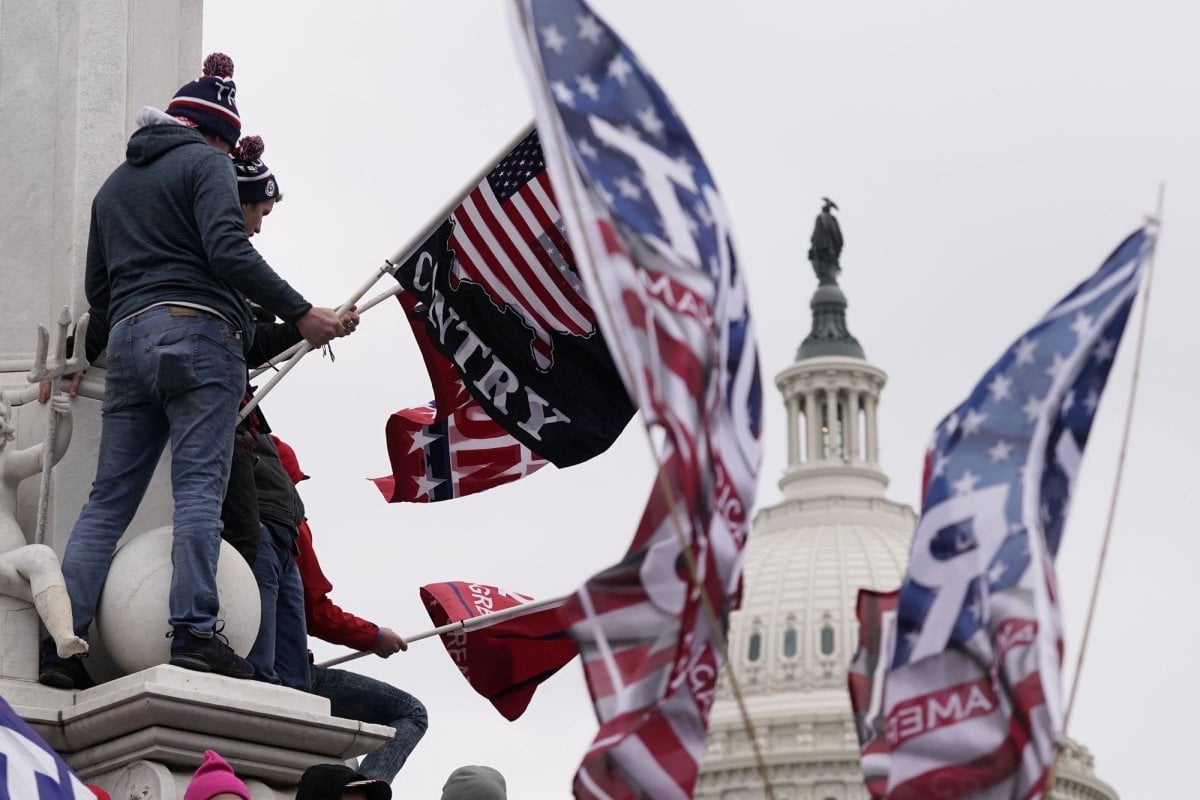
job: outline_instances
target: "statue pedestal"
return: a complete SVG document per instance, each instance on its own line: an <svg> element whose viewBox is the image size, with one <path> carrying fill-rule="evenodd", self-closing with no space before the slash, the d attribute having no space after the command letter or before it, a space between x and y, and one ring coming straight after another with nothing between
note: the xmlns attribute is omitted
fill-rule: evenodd
<svg viewBox="0 0 1200 800"><path fill-rule="evenodd" d="M25 600L0 594L0 675L36 681L38 664L39 619L32 603Z"/></svg>
<svg viewBox="0 0 1200 800"><path fill-rule="evenodd" d="M310 764L344 761L371 751L392 738L392 728L329 716L329 701L317 696L255 681L238 680L166 666L158 666L79 692L50 689L34 682L0 678L0 693L85 781L102 786L114 796L178 800L207 748L218 751L250 787L254 800L292 799L301 774Z"/></svg>

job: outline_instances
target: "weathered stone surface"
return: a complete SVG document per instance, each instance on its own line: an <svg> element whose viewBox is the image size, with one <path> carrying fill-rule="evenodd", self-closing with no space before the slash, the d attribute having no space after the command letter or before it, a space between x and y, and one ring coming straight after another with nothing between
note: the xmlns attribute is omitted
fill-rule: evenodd
<svg viewBox="0 0 1200 800"><path fill-rule="evenodd" d="M127 674L169 662L170 640L165 636L169 629L169 592L173 569L171 561L171 528L165 525L125 541L115 554L97 612L97 627L108 656L123 673ZM245 657L253 644L259 628L259 597L253 573L242 557L227 543L222 541L217 573L217 586L221 609L218 618L224 621L223 634L236 652Z"/></svg>

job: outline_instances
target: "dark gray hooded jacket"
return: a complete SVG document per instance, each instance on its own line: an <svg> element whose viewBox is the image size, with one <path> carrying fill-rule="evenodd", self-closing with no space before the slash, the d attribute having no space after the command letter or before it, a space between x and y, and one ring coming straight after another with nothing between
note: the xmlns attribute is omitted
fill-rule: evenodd
<svg viewBox="0 0 1200 800"><path fill-rule="evenodd" d="M181 125L158 124L141 127L129 140L125 162L110 175L93 200L84 289L89 304L113 324L158 302L180 302L209 308L240 327L247 348L255 331L250 310L242 298L247 297L290 323L296 321L312 307L300 294L276 274L250 243L243 226L233 164L229 157L207 144L199 132Z"/></svg>

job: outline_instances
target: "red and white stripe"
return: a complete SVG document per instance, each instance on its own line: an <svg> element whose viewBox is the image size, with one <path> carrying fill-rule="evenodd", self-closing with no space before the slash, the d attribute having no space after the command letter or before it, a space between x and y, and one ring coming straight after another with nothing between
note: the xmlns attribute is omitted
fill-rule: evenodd
<svg viewBox="0 0 1200 800"><path fill-rule="evenodd" d="M451 215L456 223L450 245L455 251L454 278L472 281L485 288L494 302L502 308L510 307L518 312L535 335L534 351L540 368L548 369L551 362L551 332L588 337L594 330L594 316L577 280L564 266L575 258L557 226L560 217L547 174L544 169L532 178L504 203L497 198L486 180L480 183Z"/></svg>
<svg viewBox="0 0 1200 800"><path fill-rule="evenodd" d="M240 128L240 118L228 106L218 103L191 96L181 96L172 100L167 109L167 114L187 107L210 111L223 117L229 122Z"/></svg>
<svg viewBox="0 0 1200 800"><path fill-rule="evenodd" d="M581 798L690 798L704 751L708 715L722 658L699 595L681 559L684 542L697 563L701 582L724 632L726 621L722 613L735 599L757 470L756 450L748 454L724 396L724 326L712 281L674 282L690 291L684 304L677 292L656 291L665 277L631 261L593 198L591 228L602 245L589 252L604 277L600 293L613 320L609 343L620 356L644 417L666 433L659 460L668 495L657 481L625 560L588 581L564 611L585 663L585 672L601 727L576 776L575 795Z"/></svg>
<svg viewBox="0 0 1200 800"><path fill-rule="evenodd" d="M1043 680L1058 680L1061 670L1061 627L1039 625L1032 597L1039 590L1052 605L1055 600L1035 570L1028 570L1016 586L991 594L991 617L964 650L953 649L889 670L888 660L896 632L895 615L886 613L887 603L879 604L875 623L863 619L860 596L860 624L879 626L884 651L873 674L866 671L868 643L864 640L851 668L849 681L852 704L861 724L883 729L884 735L861 741L864 772L871 797L904 800L939 796L994 800L1017 798L1032 800L1043 797L1057 751ZM1042 663L1044 637L1051 637L1055 663Z"/></svg>

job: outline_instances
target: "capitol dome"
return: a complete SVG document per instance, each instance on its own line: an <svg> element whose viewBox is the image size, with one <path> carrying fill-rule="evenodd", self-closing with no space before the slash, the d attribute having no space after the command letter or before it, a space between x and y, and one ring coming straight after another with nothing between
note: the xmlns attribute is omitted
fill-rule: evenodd
<svg viewBox="0 0 1200 800"><path fill-rule="evenodd" d="M728 637L728 661L710 717L706 754L693 796L705 800L758 800L767 798L767 781L776 800L869 800L859 763L859 745L847 689L847 667L858 646L856 607L858 589L893 590L903 582L916 515L911 507L884 497L888 481L878 463L877 406L887 375L867 361L863 349L846 327L846 298L833 278L824 277L812 299L813 327L791 363L775 379L785 405L787 465L779 482L782 500L757 512L744 557L742 608L731 615ZM1059 761L1052 799L1116 800L1116 793L1093 775L1091 755L1072 740ZM751 724L745 723L728 673L733 670ZM763 776L750 744L753 735L767 771Z"/></svg>

